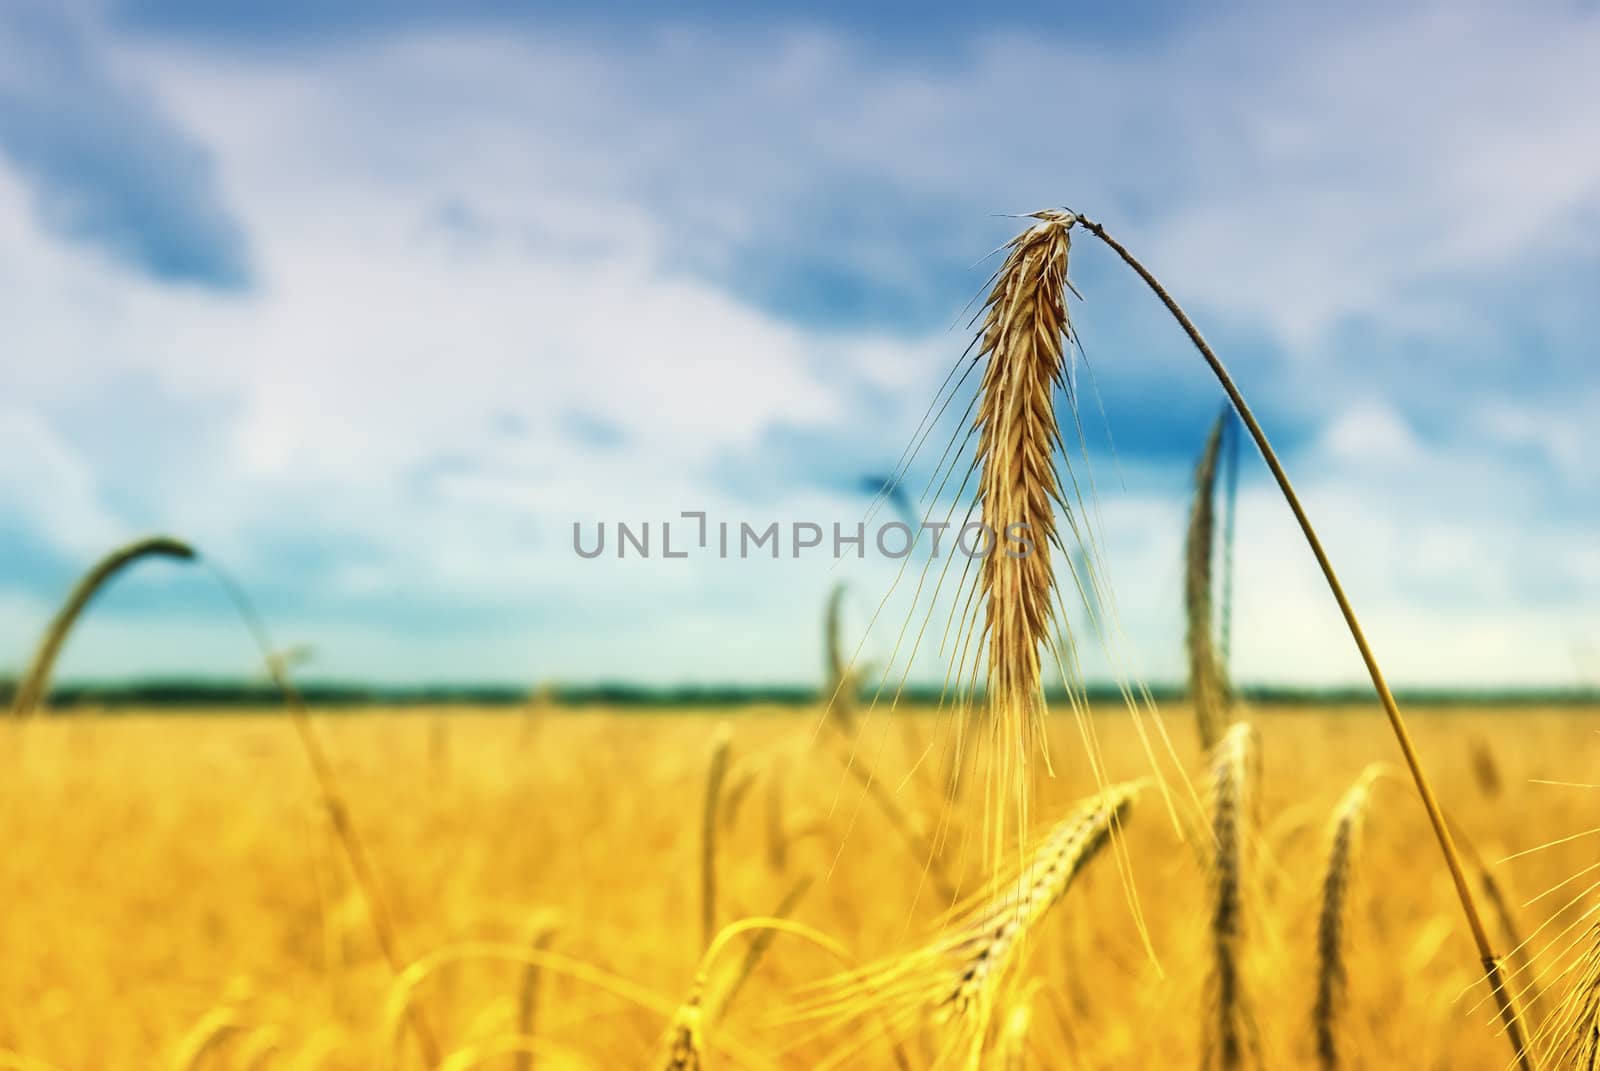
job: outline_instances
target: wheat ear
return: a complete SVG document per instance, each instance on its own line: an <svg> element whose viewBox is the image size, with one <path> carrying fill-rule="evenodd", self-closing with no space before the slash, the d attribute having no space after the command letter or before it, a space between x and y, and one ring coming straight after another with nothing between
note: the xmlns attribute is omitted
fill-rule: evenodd
<svg viewBox="0 0 1600 1071"><path fill-rule="evenodd" d="M847 1017L866 1009L885 1011L891 1025L911 1022L929 1013L950 1032L937 1066L948 1067L953 1059L969 1071L979 1067L1002 991L1030 937L1103 847L1143 786L1141 782L1115 784L1079 803L1054 826L1013 875L996 880L985 893L957 911L944 931L930 943L895 959L822 983L819 997L806 1008L805 1015Z"/></svg>
<svg viewBox="0 0 1600 1071"><path fill-rule="evenodd" d="M1588 1071L1600 1068L1600 922L1588 929L1583 952L1567 971L1573 976L1560 1002L1550 1016L1540 1025L1538 1033L1546 1061L1549 1065Z"/></svg>
<svg viewBox="0 0 1600 1071"><path fill-rule="evenodd" d="M1320 1066L1329 1071L1339 1066L1338 1021L1346 999L1348 976L1345 957L1346 923L1354 863L1371 795L1372 784L1382 768L1374 765L1367 767L1339 801L1331 820L1328 852L1322 885L1317 934L1317 989L1312 1017Z"/></svg>
<svg viewBox="0 0 1600 1071"><path fill-rule="evenodd" d="M1503 974L1439 804L1422 766L1404 719L1331 562L1287 474L1255 416L1227 370L1184 311L1152 273L1098 223L1066 211L1063 215L1092 233L1141 278L1178 323L1220 383L1233 408L1252 437L1299 526L1358 649L1398 743L1448 869L1509 1042L1521 1071L1532 1071L1534 1063L1525 1043L1522 1027L1506 989Z"/></svg>
<svg viewBox="0 0 1600 1071"><path fill-rule="evenodd" d="M48 626L25 675L19 684L13 700L12 714L19 717L31 714L45 698L54 666L60 651L75 622L96 594L115 576L127 567L142 559L155 557L186 561L196 559L196 552L188 544L167 536L152 536L133 541L109 553L81 577Z"/></svg>
<svg viewBox="0 0 1600 1071"><path fill-rule="evenodd" d="M1245 932L1244 871L1246 843L1249 836L1252 789L1253 731L1247 723L1232 725L1213 750L1211 766L1213 855L1210 876L1212 899L1209 931L1212 947L1210 997L1213 1005L1203 1065L1229 1071L1249 1063L1260 1063L1242 970Z"/></svg>
<svg viewBox="0 0 1600 1071"><path fill-rule="evenodd" d="M1213 424L1195 470L1195 487L1185 545L1185 600L1186 622L1185 643L1189 666L1190 699L1194 707L1202 747L1208 751L1215 746L1225 729L1229 690L1215 644L1213 632L1213 569L1215 517L1215 488L1222 435L1228 415L1225 411Z"/></svg>
<svg viewBox="0 0 1600 1071"><path fill-rule="evenodd" d="M1041 646L1053 644L1056 589L1050 547L1058 545L1055 508L1067 509L1054 457L1061 441L1056 411L1056 391L1070 389L1066 356L1071 327L1065 304L1072 215L1041 211L1035 224L1008 244L1006 258L985 301L975 360L987 359L978 394L976 419L979 509L988 553L982 557L976 583L983 607L982 633L987 643L988 705L994 744L990 797L991 844L998 849L1007 838L1006 806L1016 807L1016 836L1020 837L1027 825L1026 769L1032 747L1043 748Z"/></svg>

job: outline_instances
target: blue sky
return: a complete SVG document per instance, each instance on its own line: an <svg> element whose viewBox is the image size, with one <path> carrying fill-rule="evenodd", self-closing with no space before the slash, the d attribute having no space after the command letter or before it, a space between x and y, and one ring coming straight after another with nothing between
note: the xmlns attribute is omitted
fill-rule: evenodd
<svg viewBox="0 0 1600 1071"><path fill-rule="evenodd" d="M109 545L151 529L187 536L254 591L281 642L314 644L317 675L385 680L810 681L821 671L819 613L829 583L848 580L854 637L895 575L890 562L578 561L569 548L573 520L658 519L696 508L730 520L858 520L861 476L891 468L965 341L960 317L1019 212L1065 203L1100 217L1166 279L1244 383L1297 476L1392 676L1409 684L1574 684L1600 681L1600 552L1596 532L1600 145L1592 132L1600 15L1586 4L1313 11L1011 6L999 17L969 5L686 5L663 17L651 5L375 4L0 1L0 672L18 666L74 574ZM1175 330L1102 249L1078 244L1075 313L1098 389L1084 413L1121 639L1087 667L1169 681L1180 674L1179 558L1188 468L1220 398ZM1282 508L1249 458L1241 498L1234 670L1252 681L1354 683L1362 672ZM65 677L252 672L252 651L204 576L156 563L110 591L65 654ZM880 625L863 643L866 658L887 658L896 629Z"/></svg>

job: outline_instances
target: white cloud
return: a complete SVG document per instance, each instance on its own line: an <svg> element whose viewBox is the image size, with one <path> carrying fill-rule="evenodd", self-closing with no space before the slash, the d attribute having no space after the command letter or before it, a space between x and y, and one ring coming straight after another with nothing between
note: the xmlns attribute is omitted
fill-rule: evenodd
<svg viewBox="0 0 1600 1071"><path fill-rule="evenodd" d="M572 518L657 518L695 507L737 518L751 507L720 475L729 460L759 468L768 435L790 428L883 469L911 433L964 338L943 330L958 310L912 335L797 322L742 296L740 272L808 256L910 291L928 285L930 261L973 261L998 225L984 214L1067 200L1116 224L1211 317L1272 339L1276 393L1333 417L1296 460L1307 495L1398 680L1556 680L1580 609L1547 596L1565 577L1593 601L1596 571L1574 520L1516 511L1548 502L1550 466L1581 482L1594 442L1577 392L1556 412L1475 384L1467 351L1436 391L1457 403L1459 425L1424 431L1397 385L1419 370L1347 360L1334 342L1352 319L1394 337L1454 337L1495 321L1478 288L1504 267L1572 254L1571 220L1595 207L1600 165L1584 103L1600 91L1589 63L1600 31L1592 17L1438 10L1314 31L1295 19L1268 20L1269 48L1232 22L1138 51L993 35L938 63L888 56L825 34L658 32L618 41L460 31L221 54L159 39L99 42L215 159L217 188L248 231L258 291L228 297L159 285L40 231L13 176L0 172L0 312L7 325L15 416L0 436L35 463L0 460L0 484L27 525L73 556L89 554L125 524L107 489L138 487L157 516L249 574L292 583L266 534L353 546L314 578L320 599L369 606L389 593L493 611L443 640L414 626L290 616L285 627L318 643L331 671L599 676L784 678L811 673L826 568L738 569L714 563L632 570L575 563L565 545ZM1357 680L1361 670L1280 504L1252 490L1240 521L1239 673L1276 680ZM1103 511L1135 666L1158 678L1176 674L1181 500L1103 478ZM184 482L123 472L114 453L88 456L47 415L121 376L232 414L221 435L195 428L193 473ZM774 472L769 512L850 520L864 503L808 488L809 472ZM167 642L130 621L94 651L105 666L135 666ZM863 602L890 571L854 569ZM1100 325L1130 314L1114 299L1092 310ZM1166 358L1129 351L1129 367Z"/></svg>

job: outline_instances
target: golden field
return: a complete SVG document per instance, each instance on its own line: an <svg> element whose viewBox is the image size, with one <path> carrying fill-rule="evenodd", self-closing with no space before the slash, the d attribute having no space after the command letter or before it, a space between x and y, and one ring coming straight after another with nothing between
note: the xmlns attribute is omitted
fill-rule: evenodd
<svg viewBox="0 0 1600 1071"><path fill-rule="evenodd" d="M937 773L941 721L931 713L873 714L851 746L813 708L654 712L536 707L315 713L352 819L389 901L405 959L471 942L416 987L416 997L453 1067L511 1068L524 987L536 985L533 1067L663 1067L669 1015L689 993L703 948L701 859L708 770L719 725L730 726L729 763L714 820L716 925L773 913L791 890L810 879L790 917L838 941L856 963L893 961L938 932L944 907L917 845L944 811ZM421 1066L410 1036L393 1039L392 979L290 723L282 712L195 714L142 711L37 718L1 727L4 899L0 936L0 1065L81 1071L162 1067L360 1069ZM1191 835L1186 845L1158 789L1147 789L1128 814L1124 851L1102 851L1030 939L995 1022L1024 1041L1011 1055L1028 1068L1200 1067L1206 1016L1208 878ZM1355 863L1346 937L1349 996L1341 1027L1346 1066L1498 1070L1510 1059L1438 851L1408 781L1380 779ZM1553 1006L1562 946L1585 942L1586 874L1545 899L1527 902L1591 865L1594 846L1582 837L1503 862L1504 857L1593 828L1597 798L1578 786L1600 768L1600 710L1412 710L1407 717L1442 802L1474 844L1527 936L1537 951L1573 922L1579 925L1536 958L1548 990L1529 1016ZM1319 901L1331 809L1370 761L1399 761L1389 727L1376 708L1239 710L1259 733L1260 781L1247 851L1244 980L1265 1067L1315 1066L1311 1026ZM839 973L840 960L803 937L781 933L707 1035L706 1067L934 1067L947 1041L931 1014L898 1031L899 1053L885 1040L885 1011L860 1001L846 1018L794 1018L809 985ZM1074 719L1057 713L1050 722L1055 778L1037 780L1033 818L1042 827L1096 789ZM1152 768L1127 712L1107 707L1094 718L1111 780L1147 776ZM1194 813L1206 779L1190 712L1178 704L1161 712L1194 793L1168 770L1175 812ZM975 802L954 807L942 867L959 883L982 869ZM748 942L737 938L710 968L713 995L738 971ZM867 795L839 759L851 750L893 801ZM1154 954L1146 953L1121 871L1129 871ZM544 947L536 978L511 953ZM1488 910L1501 952L1510 944Z"/></svg>

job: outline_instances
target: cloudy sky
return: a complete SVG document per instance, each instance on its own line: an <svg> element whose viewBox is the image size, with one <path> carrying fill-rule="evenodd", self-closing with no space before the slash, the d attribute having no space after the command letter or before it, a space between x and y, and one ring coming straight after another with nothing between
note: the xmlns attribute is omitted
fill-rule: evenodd
<svg viewBox="0 0 1600 1071"><path fill-rule="evenodd" d="M1232 366L1285 454L1393 678L1408 685L1600 682L1599 245L1600 10L1587 3L1204 13L1144 6L1139 16L1023 2L981 17L976 5L850 4L617 6L383 2L246 4L166 0L0 1L0 670L16 670L75 574L111 545L150 530L186 536L254 592L279 642L314 644L318 676L391 681L813 681L821 671L819 613L830 582L848 581L852 640L897 572L891 561L580 560L571 549L572 522L659 520L702 509L714 520L857 522L868 504L861 478L893 467L966 340L962 315L1021 211L1066 204L1099 217L1164 277ZM1121 639L1088 666L1166 682L1181 674L1181 530L1189 468L1220 397L1174 327L1104 251L1085 239L1074 248L1075 314L1093 376L1083 413ZM1234 672L1256 682L1355 683L1362 671L1259 460L1245 455L1238 525ZM61 665L71 679L252 672L253 651L206 575L157 562L127 575L95 608ZM897 621L866 637L864 657L888 659ZM915 489L933 472L936 449L912 465Z"/></svg>

